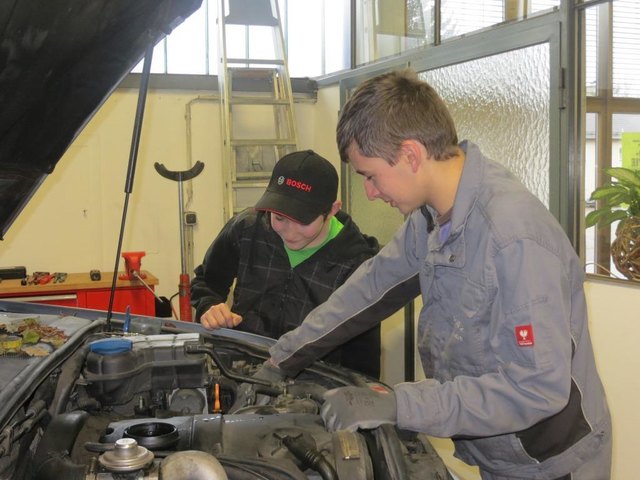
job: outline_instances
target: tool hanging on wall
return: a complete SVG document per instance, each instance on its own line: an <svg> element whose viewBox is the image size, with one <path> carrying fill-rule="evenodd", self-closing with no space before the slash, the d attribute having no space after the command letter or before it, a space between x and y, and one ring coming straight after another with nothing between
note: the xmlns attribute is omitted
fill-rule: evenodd
<svg viewBox="0 0 640 480"><path fill-rule="evenodd" d="M179 221L180 229L181 267L181 272L179 282L179 292L180 320L187 321L192 321L192 313L190 301L190 278L186 263L186 247L184 227L185 219L184 214L183 191L183 182L194 178L202 172L204 165L201 161L197 161L190 169L183 171L169 171L164 165L157 162L154 164L155 170L163 177L178 182Z"/></svg>

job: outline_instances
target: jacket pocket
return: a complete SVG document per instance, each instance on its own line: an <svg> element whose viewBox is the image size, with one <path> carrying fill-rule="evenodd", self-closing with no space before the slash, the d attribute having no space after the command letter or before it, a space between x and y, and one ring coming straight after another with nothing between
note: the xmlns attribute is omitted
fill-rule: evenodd
<svg viewBox="0 0 640 480"><path fill-rule="evenodd" d="M490 349L489 338L490 333L487 291L483 286L466 277L463 272L447 268L445 272L440 272L442 276L434 282L433 297L425 312L431 339L431 353L441 359L440 366L443 374L442 379L446 380L460 374L479 375L486 372L491 358L488 354Z"/></svg>

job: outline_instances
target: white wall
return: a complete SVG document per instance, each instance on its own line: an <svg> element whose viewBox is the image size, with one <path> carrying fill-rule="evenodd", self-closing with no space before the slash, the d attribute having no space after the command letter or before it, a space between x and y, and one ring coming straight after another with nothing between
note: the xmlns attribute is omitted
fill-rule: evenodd
<svg viewBox="0 0 640 480"><path fill-rule="evenodd" d="M638 352L638 340L640 328L640 284L624 282L614 283L607 280L599 280L594 276L589 278L585 286L589 309L590 327L598 368L606 391L613 422L613 465L612 480L629 480L638 478L637 448L638 444L637 436L640 431L640 416L637 411L640 400L640 356Z"/></svg>
<svg viewBox="0 0 640 480"><path fill-rule="evenodd" d="M95 268L111 272L115 264L115 255L125 196L124 191L134 117L138 92L118 89L108 100L79 136L8 232L0 245L2 265L25 265L28 271L49 271L82 272ZM211 101L211 92L151 92L148 97L133 189L130 199L122 251L146 251L141 266L159 278L158 294L169 297L177 292L178 276L181 270L178 207L178 183L163 178L153 169L154 162L162 163L170 170L187 170L187 111L190 115L192 161L202 160L205 164L204 172L191 182L193 195L187 207L198 214L199 223L194 230L194 263L199 264L208 246L223 224L219 111L218 101ZM313 112L312 103L296 106L297 119L304 125ZM300 141L307 143L310 135L303 133ZM185 197L189 190L185 182ZM121 260L120 271L125 267Z"/></svg>
<svg viewBox="0 0 640 480"><path fill-rule="evenodd" d="M2 245L2 263L6 265L25 265L30 272L39 270L73 272L82 272L94 268L106 271L113 271L120 221L125 197L124 186L137 98L135 92L125 90L114 93L75 141L16 222L9 230ZM177 183L159 177L152 165L156 161L173 170L186 169L185 106L192 96L167 93L149 95L133 188L130 198L123 251L146 251L146 256L142 260L142 268L150 271L161 280L158 290L161 295L171 296L176 288L180 268L178 218ZM218 219L218 197L215 193L221 186L209 175L197 179L196 196L200 206L203 223L209 226ZM218 136L217 105L210 105L208 113L202 107L202 116L208 119L214 135ZM203 144L202 151L209 150L208 135L202 134ZM205 172L216 167L209 158ZM213 207L205 209L207 203ZM121 261L120 270L125 267Z"/></svg>

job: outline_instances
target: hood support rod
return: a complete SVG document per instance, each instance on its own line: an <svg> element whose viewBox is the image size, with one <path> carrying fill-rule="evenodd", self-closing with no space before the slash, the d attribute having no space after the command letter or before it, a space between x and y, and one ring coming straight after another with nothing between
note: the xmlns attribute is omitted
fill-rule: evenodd
<svg viewBox="0 0 640 480"><path fill-rule="evenodd" d="M151 39L145 53L142 73L134 124L125 188L125 198L122 215L111 288L106 323L106 330L111 332L111 320L119 267L119 261L121 254L129 200L130 195L133 189L133 184L136 166L146 99L148 89L153 51L156 42L154 38Z"/></svg>

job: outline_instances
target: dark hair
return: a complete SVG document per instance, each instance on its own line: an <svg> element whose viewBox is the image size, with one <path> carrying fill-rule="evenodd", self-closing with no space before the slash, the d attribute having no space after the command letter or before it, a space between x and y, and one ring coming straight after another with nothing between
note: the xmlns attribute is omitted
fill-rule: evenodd
<svg viewBox="0 0 640 480"><path fill-rule="evenodd" d="M384 158L390 164L395 163L396 155L403 141L409 139L417 140L424 145L428 153L436 160L444 160L452 157L456 154L458 140L454 122L446 106L435 90L426 82L418 78L417 74L411 70L389 72L372 78L359 85L342 109L337 128L337 144L342 161L348 162L348 150L353 145L363 156Z"/></svg>

